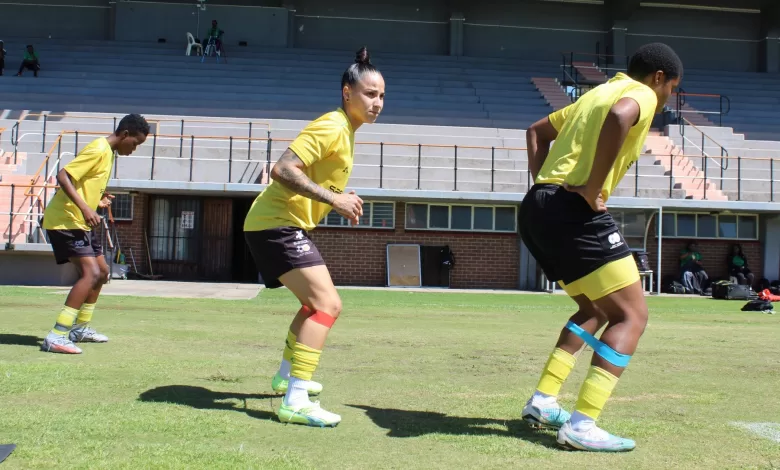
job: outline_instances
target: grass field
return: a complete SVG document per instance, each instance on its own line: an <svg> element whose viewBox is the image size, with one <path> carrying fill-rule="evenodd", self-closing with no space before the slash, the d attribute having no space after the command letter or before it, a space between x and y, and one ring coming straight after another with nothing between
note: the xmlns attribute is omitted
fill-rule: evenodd
<svg viewBox="0 0 780 470"><path fill-rule="evenodd" d="M0 443L16 443L19 447L1 468L255 468L262 469L323 468L346 469L389 468L598 468L603 469L780 468L780 444L735 426L732 422L780 422L780 315L740 312L741 303L703 299L650 298L651 320L639 349L599 422L609 431L638 440L637 451L618 455L596 455L558 450L553 432L532 432L518 418L573 303L563 296L454 294L343 290L344 313L332 332L315 379L325 383L322 405L344 417L340 427L325 430L278 423L272 413L281 398L270 393L270 378L278 365L287 326L298 306L289 291L264 291L251 301L190 300L107 296L100 300L93 325L112 338L107 345L85 345L80 357L40 353L38 346L65 297L42 289L0 288ZM561 402L572 406L590 358L589 350L564 386Z"/></svg>

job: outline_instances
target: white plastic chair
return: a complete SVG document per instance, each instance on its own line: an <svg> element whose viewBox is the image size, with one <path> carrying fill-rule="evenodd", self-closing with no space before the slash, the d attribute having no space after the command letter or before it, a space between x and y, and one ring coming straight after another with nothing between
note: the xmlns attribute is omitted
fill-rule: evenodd
<svg viewBox="0 0 780 470"><path fill-rule="evenodd" d="M188 44L186 50L186 56L190 56L191 54L192 48L194 47L199 51L199 55L203 55L203 46L199 43L196 42L192 34L188 32L187 34L187 38Z"/></svg>

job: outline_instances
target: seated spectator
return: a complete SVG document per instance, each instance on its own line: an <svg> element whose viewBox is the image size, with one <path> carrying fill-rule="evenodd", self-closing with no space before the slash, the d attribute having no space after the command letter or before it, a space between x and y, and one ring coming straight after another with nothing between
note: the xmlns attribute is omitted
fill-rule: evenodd
<svg viewBox="0 0 780 470"><path fill-rule="evenodd" d="M4 75L3 74L4 67L5 63L4 64L5 59L6 51L4 48L4 43L1 39L0 42L0 76Z"/></svg>
<svg viewBox="0 0 780 470"><path fill-rule="evenodd" d="M754 274L749 270L747 260L743 253L742 248L740 244L734 244L731 249L731 253L728 258L728 268L729 276L736 277L738 284L753 286L755 281Z"/></svg>
<svg viewBox="0 0 780 470"><path fill-rule="evenodd" d="M207 32L204 40L202 44L205 55L206 47L213 39L215 47L215 51L221 51L221 46L222 42L221 39L224 33L224 31L218 28L217 20L212 20L212 26Z"/></svg>
<svg viewBox="0 0 780 470"><path fill-rule="evenodd" d="M33 71L36 78L41 67L40 66L38 56L34 49L32 45L27 45L22 64L20 66L17 76L22 76L23 70L26 68Z"/></svg>
<svg viewBox="0 0 780 470"><path fill-rule="evenodd" d="M707 289L709 283L709 279L701 263L702 258L696 243L692 241L688 243L687 247L681 251L680 257L681 273L681 281L686 290L693 293L700 294Z"/></svg>

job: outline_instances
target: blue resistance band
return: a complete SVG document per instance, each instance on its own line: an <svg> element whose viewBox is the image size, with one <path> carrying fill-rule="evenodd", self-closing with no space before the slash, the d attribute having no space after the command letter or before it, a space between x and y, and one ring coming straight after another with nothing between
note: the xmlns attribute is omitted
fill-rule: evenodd
<svg viewBox="0 0 780 470"><path fill-rule="evenodd" d="M606 344L600 341L577 325L572 322L568 322L566 328L584 340L594 351L597 354L610 363L617 367L627 367L632 356L619 353Z"/></svg>

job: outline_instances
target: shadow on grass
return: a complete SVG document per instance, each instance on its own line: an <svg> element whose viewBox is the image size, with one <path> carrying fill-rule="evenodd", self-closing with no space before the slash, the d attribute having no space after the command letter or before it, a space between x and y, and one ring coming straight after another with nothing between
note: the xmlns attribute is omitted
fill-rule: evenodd
<svg viewBox="0 0 780 470"><path fill-rule="evenodd" d="M263 394L249 394L229 392L216 392L203 387L180 385L171 385L154 388L139 394L139 400L145 402L171 403L189 406L196 409L230 410L244 413L251 417L258 419L276 419L274 412L251 409L247 409L247 399L258 400L277 398L282 399L281 395ZM225 400L236 400L243 402L242 406Z"/></svg>
<svg viewBox="0 0 780 470"><path fill-rule="evenodd" d="M36 336L28 335L6 334L0 334L0 345L7 345L30 346L39 347L44 339Z"/></svg>
<svg viewBox="0 0 780 470"><path fill-rule="evenodd" d="M389 430L387 436L400 438L417 437L428 434L470 435L475 436L499 436L516 437L529 442L551 448L560 449L557 445L554 435L530 429L526 423L519 419L513 420L506 420L482 418L473 418L450 416L437 412L419 411L377 408L363 405L346 405L355 408L364 410L369 418L379 427Z"/></svg>

